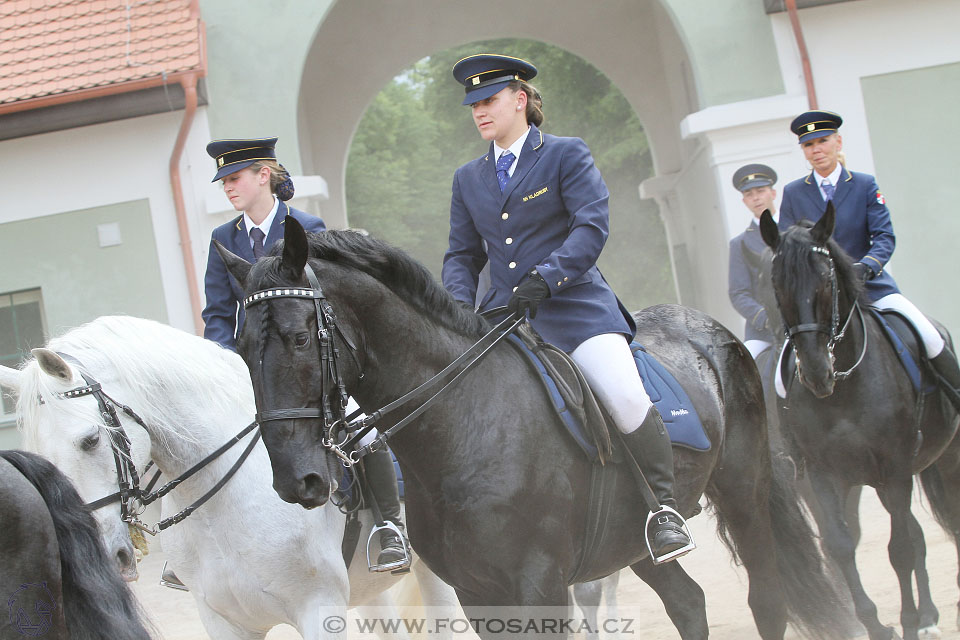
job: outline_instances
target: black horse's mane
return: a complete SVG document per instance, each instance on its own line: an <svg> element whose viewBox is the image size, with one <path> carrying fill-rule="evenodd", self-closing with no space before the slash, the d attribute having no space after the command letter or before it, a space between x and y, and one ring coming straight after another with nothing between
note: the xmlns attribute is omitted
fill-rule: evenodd
<svg viewBox="0 0 960 640"><path fill-rule="evenodd" d="M0 451L0 456L20 471L34 486L47 504L60 548L62 592L65 619L74 640L109 638L122 638L132 640L149 640L150 634L144 625L145 617L129 586L121 579L114 560L110 558L103 544L96 521L70 481L51 463L39 455L17 450Z"/></svg>
<svg viewBox="0 0 960 640"><path fill-rule="evenodd" d="M485 319L461 305L440 285L426 268L402 250L370 236L352 230L331 230L319 233L307 233L309 257L336 263L361 271L376 279L397 295L432 319L457 332L470 337L480 337L490 330L490 325ZM270 255L281 255L283 242L277 242L270 250Z"/></svg>
<svg viewBox="0 0 960 640"><path fill-rule="evenodd" d="M812 280L820 280L816 267L816 253L810 249L817 244L811 236L812 223L807 220L802 220L781 234L776 253L783 275L796 279L800 285ZM861 298L864 289L853 268L853 261L831 236L825 245L834 261L839 289L851 303Z"/></svg>

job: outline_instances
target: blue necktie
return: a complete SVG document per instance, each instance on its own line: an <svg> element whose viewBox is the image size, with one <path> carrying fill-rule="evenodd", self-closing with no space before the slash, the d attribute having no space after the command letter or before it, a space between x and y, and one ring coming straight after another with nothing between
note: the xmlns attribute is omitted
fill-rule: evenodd
<svg viewBox="0 0 960 640"><path fill-rule="evenodd" d="M260 229L256 227L250 230L250 236L253 240L253 252L255 260L257 260L264 255L264 245L265 233Z"/></svg>
<svg viewBox="0 0 960 640"><path fill-rule="evenodd" d="M830 180L825 180L821 185L821 186L826 197L826 201L829 201L833 199L835 191L835 187L828 181Z"/></svg>
<svg viewBox="0 0 960 640"><path fill-rule="evenodd" d="M510 178L509 169L516 157L509 151L505 151L500 157L497 162L497 175L499 186L502 193Z"/></svg>

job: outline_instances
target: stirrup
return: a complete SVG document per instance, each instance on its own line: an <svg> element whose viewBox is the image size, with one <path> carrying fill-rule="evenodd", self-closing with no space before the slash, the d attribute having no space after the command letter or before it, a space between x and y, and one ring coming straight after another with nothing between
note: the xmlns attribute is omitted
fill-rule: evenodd
<svg viewBox="0 0 960 640"><path fill-rule="evenodd" d="M184 591L189 591L189 588L181 582L172 569L168 569L168 561L165 560L161 572L160 585L174 589Z"/></svg>
<svg viewBox="0 0 960 640"><path fill-rule="evenodd" d="M386 519L382 525L374 525L368 537L366 548L366 555L369 572L390 572L394 574L406 573L410 571L411 560L409 544L397 525ZM374 564L371 560L370 550L374 535L379 533L384 530L391 530L396 534L400 541L403 549L404 557L399 560L382 564Z"/></svg>
<svg viewBox="0 0 960 640"><path fill-rule="evenodd" d="M649 512L646 521L644 538L651 558L654 564L662 564L687 554L696 548L696 544L684 518L674 509L661 504L659 510L655 512ZM675 550L658 557L654 555L651 545L651 528L652 524L659 524L658 518L665 514L673 514L678 518L683 530L690 542L686 545Z"/></svg>

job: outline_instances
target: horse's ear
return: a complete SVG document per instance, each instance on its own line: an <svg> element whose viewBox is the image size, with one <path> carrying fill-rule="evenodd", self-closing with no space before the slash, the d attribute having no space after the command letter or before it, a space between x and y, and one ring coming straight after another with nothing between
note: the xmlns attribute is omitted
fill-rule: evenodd
<svg viewBox="0 0 960 640"><path fill-rule="evenodd" d="M779 243L779 230L777 224L773 219L770 211L766 208L760 218L760 227L761 235L764 241L771 249L776 250Z"/></svg>
<svg viewBox="0 0 960 640"><path fill-rule="evenodd" d="M302 274L308 257L308 244L305 230L299 222L291 216L286 216L284 223L284 243L281 258L281 268L298 277Z"/></svg>
<svg viewBox="0 0 960 640"><path fill-rule="evenodd" d="M73 378L73 371L63 358L54 351L44 348L34 348L31 352L36 359L42 371L48 375L59 379L64 382L70 382Z"/></svg>
<svg viewBox="0 0 960 640"><path fill-rule="evenodd" d="M818 245L825 246L828 240L831 236L833 232L835 224L835 209L832 201L828 201L825 213L811 229L811 235L814 242Z"/></svg>
<svg viewBox="0 0 960 640"><path fill-rule="evenodd" d="M253 265L241 257L234 254L224 247L218 240L214 239L213 243L227 270L235 278L242 288L244 288L244 283Z"/></svg>
<svg viewBox="0 0 960 640"><path fill-rule="evenodd" d="M0 365L0 385L18 392L20 388L20 378L21 374L19 370L13 368Z"/></svg>

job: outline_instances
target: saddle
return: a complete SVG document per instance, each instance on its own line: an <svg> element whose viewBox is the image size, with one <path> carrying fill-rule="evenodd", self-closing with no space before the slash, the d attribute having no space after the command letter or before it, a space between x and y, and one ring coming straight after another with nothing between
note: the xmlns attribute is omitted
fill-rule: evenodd
<svg viewBox="0 0 960 640"><path fill-rule="evenodd" d="M543 341L529 324L524 324L507 340L524 356L553 401L554 409L570 435L590 461L604 465L607 461L620 462L623 456L619 451L619 438L610 436L616 428L608 414L600 404L576 364L565 352ZM701 451L709 450L711 445L691 401L674 377L641 345L633 343L631 347L639 373L649 397L660 412L673 444Z"/></svg>

